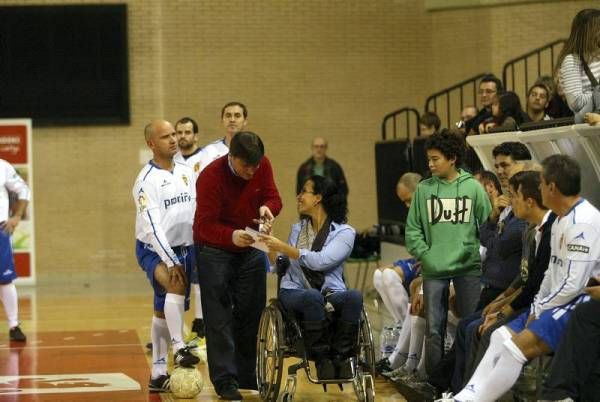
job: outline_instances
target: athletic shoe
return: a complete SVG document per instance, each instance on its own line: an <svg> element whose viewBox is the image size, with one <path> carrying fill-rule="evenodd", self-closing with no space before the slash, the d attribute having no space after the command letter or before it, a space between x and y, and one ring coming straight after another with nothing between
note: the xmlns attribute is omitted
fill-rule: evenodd
<svg viewBox="0 0 600 402"><path fill-rule="evenodd" d="M26 337L24 333L23 333L18 325L14 327L9 329L9 337L10 341L22 342L26 342Z"/></svg>
<svg viewBox="0 0 600 402"><path fill-rule="evenodd" d="M200 359L191 352L189 347L183 347L176 352L174 356L174 365L178 366L190 368L194 366L199 363Z"/></svg>
<svg viewBox="0 0 600 402"><path fill-rule="evenodd" d="M375 367L377 374L381 374L385 372L389 372L393 370L391 367L389 359L385 357L376 362Z"/></svg>
<svg viewBox="0 0 600 402"><path fill-rule="evenodd" d="M162 375L154 379L150 378L149 385L148 383L149 392L153 393L160 392L170 392L170 375Z"/></svg>
<svg viewBox="0 0 600 402"><path fill-rule="evenodd" d="M196 333L197 337L201 338L205 338L206 332L205 325L203 319L199 318L195 319L192 324L192 332Z"/></svg>
<svg viewBox="0 0 600 402"><path fill-rule="evenodd" d="M409 377L413 375L415 371L413 370L409 370L406 366L402 366L388 373L384 373L384 377L385 376L393 381L396 381Z"/></svg>
<svg viewBox="0 0 600 402"><path fill-rule="evenodd" d="M233 383L228 383L222 387L218 393L219 394L219 398L225 400L237 401L241 401L243 398L238 389L237 385Z"/></svg>

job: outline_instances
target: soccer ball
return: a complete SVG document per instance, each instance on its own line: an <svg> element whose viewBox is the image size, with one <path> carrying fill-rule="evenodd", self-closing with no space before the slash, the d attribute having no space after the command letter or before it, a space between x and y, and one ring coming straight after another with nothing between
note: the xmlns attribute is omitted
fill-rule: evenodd
<svg viewBox="0 0 600 402"><path fill-rule="evenodd" d="M170 378L170 388L175 397L180 398L192 398L199 394L203 387L203 378L200 372L195 368L176 367L173 371Z"/></svg>

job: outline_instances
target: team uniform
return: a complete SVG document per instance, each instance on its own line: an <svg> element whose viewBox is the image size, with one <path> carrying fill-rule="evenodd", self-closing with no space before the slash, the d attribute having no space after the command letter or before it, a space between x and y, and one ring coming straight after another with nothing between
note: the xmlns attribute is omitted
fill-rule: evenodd
<svg viewBox="0 0 600 402"><path fill-rule="evenodd" d="M600 237L600 212L586 200L582 199L564 216L556 219L552 227L551 244L551 256L549 266L546 272L538 293L535 298L530 312L526 312L509 323L508 327L517 333L524 329L529 314L534 314L536 318L527 328L539 337L555 351L571 313L577 304L586 300L587 296L583 295L583 290L591 276L600 274L600 248L596 245Z"/></svg>
<svg viewBox="0 0 600 402"><path fill-rule="evenodd" d="M517 333L527 329L552 349L556 350L572 313L578 304L588 301L589 297L583 291L591 276L599 274L600 249L597 245L600 238L600 211L584 199L580 199L564 216L556 218L551 230L551 252L550 261L539 290L535 297L530 310L520 315L505 326L499 328L492 333L490 345L469 383L454 399L458 401L474 400L486 402L496 400L514 385L524 364L529 360L515 343L508 328ZM528 315L534 315L535 319L527 325Z"/></svg>
<svg viewBox="0 0 600 402"><path fill-rule="evenodd" d="M192 169L194 173L194 184L200 173L202 161L201 156L201 152L203 148L198 147L192 154L184 156L181 151L177 152L173 158L174 161L188 165Z"/></svg>
<svg viewBox="0 0 600 402"><path fill-rule="evenodd" d="M17 194L18 199L29 201L31 196L30 190L28 186L15 170L12 165L4 160L0 159L0 222L5 222L9 217L9 192ZM0 229L0 285L12 282L17 276L14 264L10 235Z"/></svg>
<svg viewBox="0 0 600 402"><path fill-rule="evenodd" d="M229 148L226 144L224 139L220 139L209 144L204 147L199 153L197 158L199 165L199 169L198 174L207 167L210 163L224 155L229 154Z"/></svg>
<svg viewBox="0 0 600 402"><path fill-rule="evenodd" d="M163 311L165 300L165 291L154 278L154 272L158 263L162 261L169 267L176 265L183 265L189 281L194 265L192 231L196 200L194 174L190 167L176 161L172 172L162 169L150 161L140 172L133 188L133 196L137 207L136 224L136 255L139 264L146 274L154 289L154 305L156 311ZM189 287L186 291L185 308L189 307Z"/></svg>
<svg viewBox="0 0 600 402"><path fill-rule="evenodd" d="M26 337L22 332L18 324L18 297L16 287L12 281L17 278L12 249L10 235L3 230L0 230L0 299L4 307L9 327L9 340L14 341L22 342L26 341ZM6 222L9 218L9 211L10 203L9 194L15 194L19 200L29 201L31 196L29 187L10 164L4 160L0 159L0 222Z"/></svg>

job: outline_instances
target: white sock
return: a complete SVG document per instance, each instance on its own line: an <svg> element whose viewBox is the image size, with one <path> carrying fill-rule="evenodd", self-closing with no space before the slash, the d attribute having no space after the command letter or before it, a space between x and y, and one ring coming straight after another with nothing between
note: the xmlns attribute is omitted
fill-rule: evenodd
<svg viewBox="0 0 600 402"><path fill-rule="evenodd" d="M496 364L501 353L504 348L504 342L511 339L512 335L507 328L503 326L497 329L492 333L489 346L471 378L465 387L455 398L458 400L467 400L472 399L475 392L481 389L482 385L490 375Z"/></svg>
<svg viewBox="0 0 600 402"><path fill-rule="evenodd" d="M426 348L425 342L423 340L423 345L421 353L421 357L419 361L419 363L416 369L417 372L421 378L426 378L427 376L425 364L426 360L425 358Z"/></svg>
<svg viewBox="0 0 600 402"><path fill-rule="evenodd" d="M152 370L151 375L153 379L167 374L167 362L169 338L169 330L165 319L153 317L151 326L152 354Z"/></svg>
<svg viewBox="0 0 600 402"><path fill-rule="evenodd" d="M202 305L201 302L200 288L199 284L192 284L192 288L194 296L195 316L196 319L203 319Z"/></svg>
<svg viewBox="0 0 600 402"><path fill-rule="evenodd" d="M527 359L522 352L511 339L505 341L503 349L496 364L493 369L482 383L480 387L475 389L475 393L474 400L480 402L494 402L511 389L517 380Z"/></svg>
<svg viewBox="0 0 600 402"><path fill-rule="evenodd" d="M15 286L12 282L5 285L0 285L0 299L2 300L7 318L9 328L12 328L18 325L18 300L17 291Z"/></svg>
<svg viewBox="0 0 600 402"><path fill-rule="evenodd" d="M386 305L397 322L403 322L407 314L407 308L409 300L407 292L403 285L402 278L392 269L385 269L382 274L382 278L383 286L389 299L390 306Z"/></svg>
<svg viewBox="0 0 600 402"><path fill-rule="evenodd" d="M171 293L167 293L165 298L164 313L166 318L166 322L169 330L171 343L173 348L174 353L185 346L182 335L183 331L184 304L185 296Z"/></svg>
<svg viewBox="0 0 600 402"><path fill-rule="evenodd" d="M426 322L424 318L417 316L411 316L411 333L408 357L405 366L409 371L413 371L416 369L419 362L421 358L421 352L423 348L423 343L425 330L425 326Z"/></svg>
<svg viewBox="0 0 600 402"><path fill-rule="evenodd" d="M399 318L393 305L391 300L390 300L388 292L384 285L383 280L383 272L379 270L374 271L373 279L374 287L378 292L386 308L390 313L396 322L399 322Z"/></svg>
<svg viewBox="0 0 600 402"><path fill-rule="evenodd" d="M403 322L402 326L396 346L393 353L387 358L390 362L390 366L394 369L399 367L405 363L408 356L409 347L411 334L411 316L407 314ZM410 304L408 304L408 311L410 311Z"/></svg>

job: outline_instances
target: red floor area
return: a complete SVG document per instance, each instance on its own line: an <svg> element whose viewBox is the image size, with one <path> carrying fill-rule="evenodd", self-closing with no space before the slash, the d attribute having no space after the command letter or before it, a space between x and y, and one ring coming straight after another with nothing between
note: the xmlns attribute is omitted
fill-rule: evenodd
<svg viewBox="0 0 600 402"><path fill-rule="evenodd" d="M28 342L23 346L13 343L9 345L4 341L0 349L0 401L83 401L137 401L160 400L148 395L147 388L149 369L142 347L135 331L131 330L119 331L93 331L28 333Z"/></svg>

